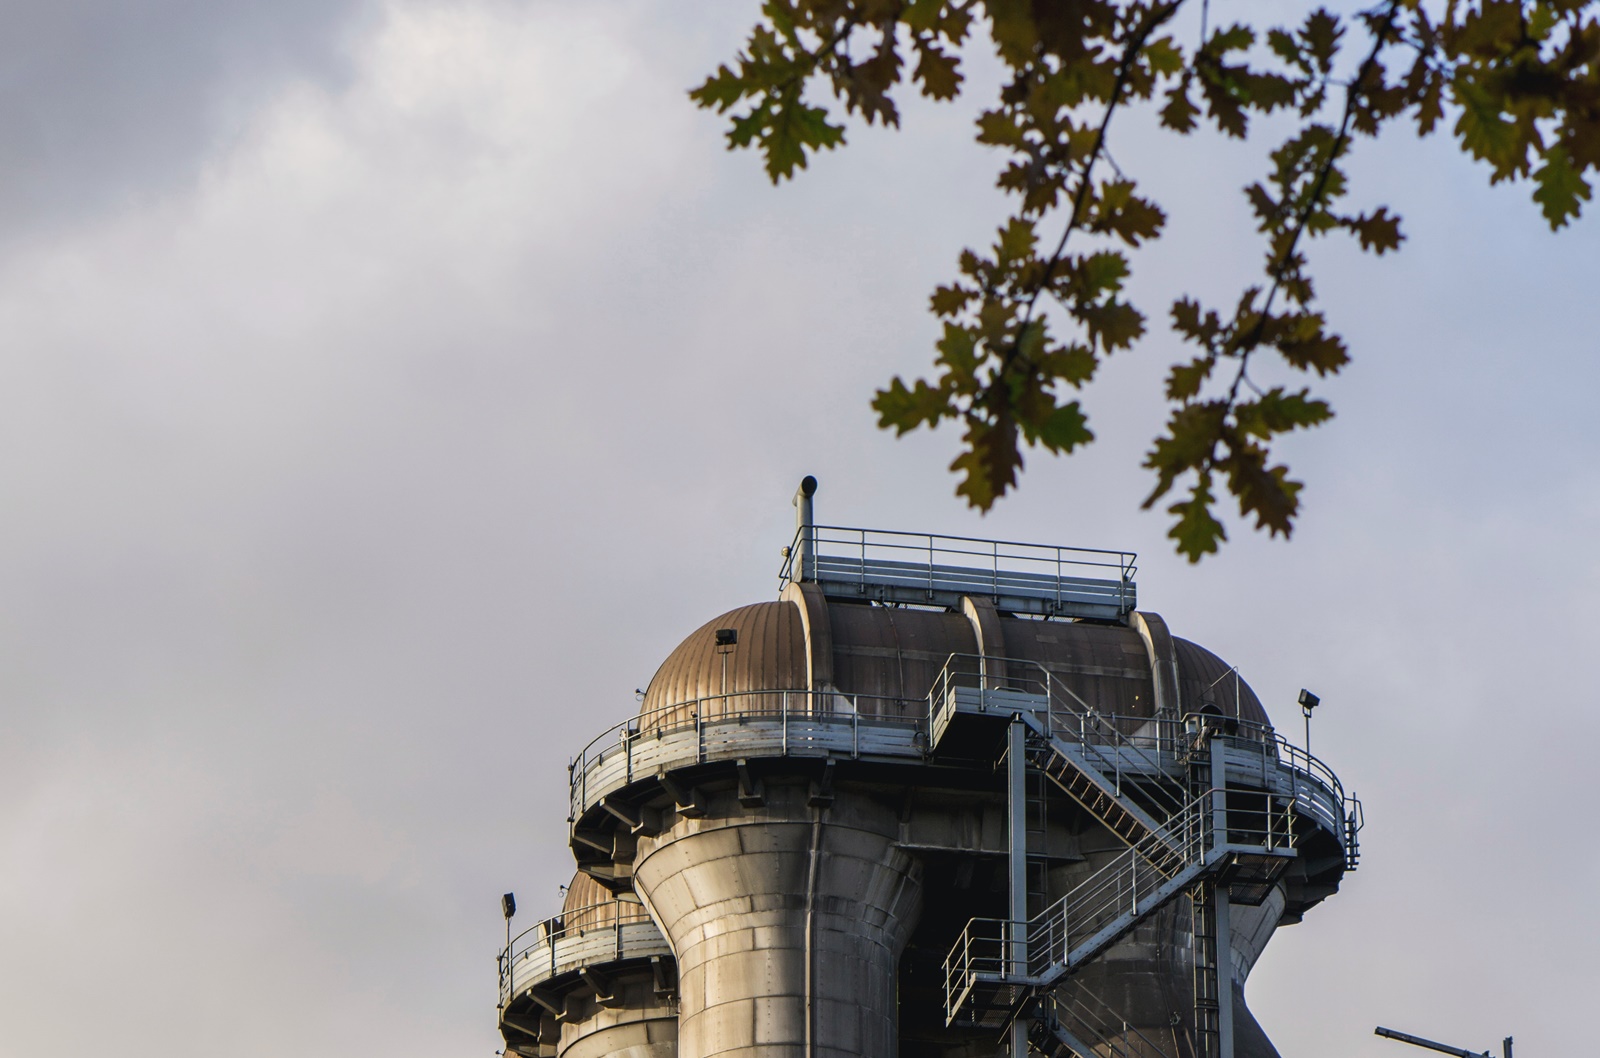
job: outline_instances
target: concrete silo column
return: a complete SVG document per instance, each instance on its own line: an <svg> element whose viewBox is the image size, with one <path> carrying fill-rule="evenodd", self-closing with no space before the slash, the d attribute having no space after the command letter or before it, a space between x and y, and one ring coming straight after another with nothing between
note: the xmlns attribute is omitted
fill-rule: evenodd
<svg viewBox="0 0 1600 1058"><path fill-rule="evenodd" d="M640 839L634 865L635 888L669 938L677 958L679 981L679 1054L701 1058L878 1058L897 1052L897 963L920 909L919 871L914 860L894 843L899 829L895 809L862 794L841 790L829 805L814 805L808 783L767 780L758 805L748 793L743 806L734 790L711 798L703 818L678 818L656 837Z"/></svg>
<svg viewBox="0 0 1600 1058"><path fill-rule="evenodd" d="M677 1013L664 998L656 994L654 982L648 974L610 982L605 1003L595 996L575 997L568 1000L568 1018L561 1028L559 1044L554 1052L556 1058L614 1058L620 1054L630 1058L676 1058Z"/></svg>

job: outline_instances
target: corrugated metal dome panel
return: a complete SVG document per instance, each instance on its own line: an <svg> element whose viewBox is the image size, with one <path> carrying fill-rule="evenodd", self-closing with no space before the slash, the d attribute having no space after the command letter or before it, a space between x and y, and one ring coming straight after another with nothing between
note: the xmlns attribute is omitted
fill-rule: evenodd
<svg viewBox="0 0 1600 1058"><path fill-rule="evenodd" d="M1222 714L1249 722L1271 726L1271 721L1256 694L1247 683L1233 675L1233 668L1212 652L1188 640L1173 637L1174 647L1179 670L1179 701L1183 712L1198 712L1207 704L1215 706Z"/></svg>
<svg viewBox="0 0 1600 1058"><path fill-rule="evenodd" d="M718 715L726 709L748 710L761 703L746 696L724 701L720 696L767 690L805 690L807 681L805 637L799 611L793 603L775 601L744 606L712 619L686 638L661 665L648 685L641 709L647 727L666 726L688 721L698 706L702 716ZM716 631L729 628L737 633L737 642L729 648L716 646Z"/></svg>
<svg viewBox="0 0 1600 1058"><path fill-rule="evenodd" d="M875 704L861 703L864 711L892 714L919 712L938 674L952 653L976 653L977 641L970 622L960 614L943 611L832 603L828 606L833 644L834 683L841 692L902 701L900 708L892 701Z"/></svg>
<svg viewBox="0 0 1600 1058"><path fill-rule="evenodd" d="M1043 667L1098 712L1109 715L1147 717L1154 714L1154 688L1147 649L1139 633L1125 626L1083 622L1044 621L1002 618L1007 657L1034 662ZM1011 674L1016 678L1026 678L1026 671Z"/></svg>
<svg viewBox="0 0 1600 1058"><path fill-rule="evenodd" d="M647 730L691 721L697 709L702 717L784 707L781 694L755 696L757 692L806 691L808 678L805 632L799 606L786 600L743 606L705 623L678 646L651 678L641 710ZM828 602L835 689L847 695L863 695L862 711L914 714L951 653L972 654L979 650L972 622L962 614L936 610ZM1126 626L1094 622L1042 621L1000 616L1003 643L990 645L989 652L1036 664L1049 671L1091 707L1107 715L1147 717L1154 713L1154 685L1147 651L1140 633ZM1270 723L1254 691L1240 679L1236 685L1229 664L1193 642L1174 637L1181 708L1188 712L1209 701L1222 713L1256 723ZM731 647L716 646L716 631L735 629L738 641ZM804 710L806 703L790 699L787 707Z"/></svg>
<svg viewBox="0 0 1600 1058"><path fill-rule="evenodd" d="M562 926L568 932L613 927L620 923L643 921L648 917L641 904L632 900L623 900L586 873L578 871L568 886L562 909Z"/></svg>

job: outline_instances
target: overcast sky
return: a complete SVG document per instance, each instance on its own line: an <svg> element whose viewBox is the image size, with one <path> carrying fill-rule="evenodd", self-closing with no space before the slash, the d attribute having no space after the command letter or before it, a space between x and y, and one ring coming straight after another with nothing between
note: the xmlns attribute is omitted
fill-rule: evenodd
<svg viewBox="0 0 1600 1058"><path fill-rule="evenodd" d="M500 892L515 889L527 920L553 912L573 865L565 845L565 763L585 741L634 709L633 694L682 635L732 606L773 596L796 480L816 473L821 520L1139 550L1141 604L1237 664L1290 732L1301 685L1322 694L1313 746L1367 802L1364 863L1342 893L1276 938L1249 983L1253 1010L1289 1058L1381 1058L1406 1049L1370 1035L1378 1022L1483 1049L1514 1032L1527 1058L1588 1050L1600 944L1600 854L1592 830L1600 513L1596 284L1600 229L1592 218L1552 237L1522 189L1495 188L1445 142L1364 144L1354 167L1366 202L1400 209L1410 238L1402 254L1374 261L1333 243L1315 250L1326 305L1356 351L1348 375L1327 387L1340 417L1286 449L1309 486L1296 540L1268 542L1237 526L1224 556L1193 569L1171 556L1136 462L1162 416L1154 394L1177 343L1163 331L1109 367L1089 395L1100 442L1082 459L1030 462L1021 493L981 519L952 498L949 433L895 441L872 427L871 388L929 360L926 294L1002 215L993 158L971 145L968 109L909 107L903 132L855 131L852 146L775 192L753 156L724 154L719 120L691 109L682 92L733 50L755 4L378 0L8 0L0 49L0 735L0 1056L56 1058L103 1050L130 1058L492 1055ZM1238 187L1263 148L1155 137L1130 122L1116 153L1172 210L1171 236L1140 262L1139 291L1154 316L1181 289L1228 301L1260 265Z"/></svg>

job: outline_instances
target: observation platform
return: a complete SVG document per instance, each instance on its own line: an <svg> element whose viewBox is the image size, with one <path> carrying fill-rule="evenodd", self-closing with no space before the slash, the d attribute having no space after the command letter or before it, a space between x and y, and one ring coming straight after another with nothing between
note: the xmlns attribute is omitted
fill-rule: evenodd
<svg viewBox="0 0 1600 1058"><path fill-rule="evenodd" d="M738 773L756 760L795 759L919 769L992 772L992 760L970 758L972 723L1026 714L1039 737L1080 759L1082 769L1105 777L1116 789L1146 790L1181 782L1199 730L1194 714L1186 719L1107 715L1085 707L1058 676L1034 663L1015 659L953 654L925 699L905 700L798 689L732 693L673 702L619 723L593 739L569 765L569 798L572 844L580 860L613 855L621 834L654 833L666 822L659 804L664 792L679 810L690 810L694 782L717 767ZM1340 871L1355 865L1358 804L1327 765L1268 726L1228 718L1225 730L1205 730L1205 740L1233 791L1283 804L1301 830L1318 832Z"/></svg>
<svg viewBox="0 0 1600 1058"><path fill-rule="evenodd" d="M587 970L619 963L673 957L669 944L642 906L609 901L570 911L540 922L514 937L508 952L501 953L500 1000L503 1008L515 997L536 989L551 994L580 979ZM592 920L568 929L565 922Z"/></svg>
<svg viewBox="0 0 1600 1058"><path fill-rule="evenodd" d="M838 526L802 525L786 552L779 584L801 581L816 583L828 598L961 608L963 597L987 598L997 609L1013 613L1120 621L1137 606L1134 553Z"/></svg>

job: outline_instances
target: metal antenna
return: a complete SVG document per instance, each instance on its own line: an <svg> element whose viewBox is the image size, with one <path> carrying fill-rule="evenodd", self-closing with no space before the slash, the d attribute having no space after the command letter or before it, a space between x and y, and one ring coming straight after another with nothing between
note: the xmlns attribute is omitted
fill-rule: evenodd
<svg viewBox="0 0 1600 1058"><path fill-rule="evenodd" d="M1399 1031L1379 1026L1375 1028L1375 1035L1396 1040L1417 1046L1465 1058L1493 1058L1489 1051L1478 1052L1430 1040ZM1513 1037L1509 1036L1503 1039L1503 1058L1512 1058Z"/></svg>

